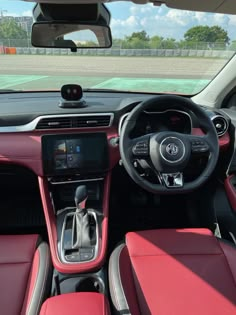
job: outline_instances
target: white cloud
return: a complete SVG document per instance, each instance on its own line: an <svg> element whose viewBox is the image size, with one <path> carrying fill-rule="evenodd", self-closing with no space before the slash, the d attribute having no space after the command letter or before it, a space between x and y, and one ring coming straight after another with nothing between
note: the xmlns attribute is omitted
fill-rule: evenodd
<svg viewBox="0 0 236 315"><path fill-rule="evenodd" d="M32 11L30 10L28 10L21 13L9 12L4 12L4 14L2 15L7 16L17 17L20 16L32 16Z"/></svg>
<svg viewBox="0 0 236 315"><path fill-rule="evenodd" d="M140 11L142 12L140 13L145 13L153 11L152 10L152 4L149 4L143 7L141 7Z"/></svg>
<svg viewBox="0 0 236 315"><path fill-rule="evenodd" d="M124 23L124 25L130 26L134 27L138 25L138 21L137 21L135 16L130 16Z"/></svg>
<svg viewBox="0 0 236 315"><path fill-rule="evenodd" d="M144 14L148 12L151 12L153 9L153 5L151 4L148 4L144 5L131 5L130 9L130 13L133 15L137 15Z"/></svg>
<svg viewBox="0 0 236 315"><path fill-rule="evenodd" d="M111 27L134 27L138 26L138 21L137 21L135 16L130 16L129 18L125 20L117 19L112 19L111 23Z"/></svg>
<svg viewBox="0 0 236 315"><path fill-rule="evenodd" d="M184 33L191 27L199 25L210 25L208 26L218 25L224 28L228 33L231 39L236 39L235 31L236 23L236 16L230 16L222 14L214 14L201 12L185 11L174 9L168 9L166 6L156 7L150 4L144 6L132 4L129 9L130 17L123 19L113 19L111 24L113 36L121 38L134 32L145 30L148 34L150 36L158 35L164 37L172 37L178 40L183 39Z"/></svg>
<svg viewBox="0 0 236 315"><path fill-rule="evenodd" d="M192 12L186 11L182 11L174 9L169 11L166 16L166 19L170 21L171 24L177 24L182 26L186 26L187 25L191 22L192 18L193 17Z"/></svg>
<svg viewBox="0 0 236 315"><path fill-rule="evenodd" d="M133 16L134 15L138 14L139 11L137 6L132 5L130 8L130 12Z"/></svg>
<svg viewBox="0 0 236 315"><path fill-rule="evenodd" d="M10 12L6 11L8 12L3 12L3 16L13 16L14 17L19 16L19 14Z"/></svg>
<svg viewBox="0 0 236 315"><path fill-rule="evenodd" d="M120 38L121 38L135 31L135 30L140 28L140 23L137 19L136 16L130 16L130 17L124 20L118 19L112 19L111 24L111 26L113 37Z"/></svg>
<svg viewBox="0 0 236 315"><path fill-rule="evenodd" d="M32 11L30 10L26 10L28 11L24 11L22 14L22 16L30 16L31 18L32 14Z"/></svg>

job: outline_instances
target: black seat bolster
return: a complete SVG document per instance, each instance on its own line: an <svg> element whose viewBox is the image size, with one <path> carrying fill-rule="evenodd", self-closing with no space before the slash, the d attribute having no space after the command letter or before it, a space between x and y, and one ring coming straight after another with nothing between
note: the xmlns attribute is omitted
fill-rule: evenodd
<svg viewBox="0 0 236 315"><path fill-rule="evenodd" d="M34 315L39 314L40 309L43 302L49 293L50 286L51 282L51 262L50 251L47 243L43 242L38 245L38 246L35 252L28 281L27 288L25 296L22 310L22 314L29 315Z"/></svg>
<svg viewBox="0 0 236 315"><path fill-rule="evenodd" d="M109 282L111 298L115 313L121 315L139 315L140 313L138 306L138 302L137 298L136 293L130 260L127 248L124 243L116 247L112 254L110 258L109 265ZM127 299L130 303L128 305Z"/></svg>

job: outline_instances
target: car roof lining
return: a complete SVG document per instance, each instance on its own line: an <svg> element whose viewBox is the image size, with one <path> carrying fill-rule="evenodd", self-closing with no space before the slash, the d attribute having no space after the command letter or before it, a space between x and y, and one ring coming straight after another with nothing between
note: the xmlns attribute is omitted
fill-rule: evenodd
<svg viewBox="0 0 236 315"><path fill-rule="evenodd" d="M158 6L165 4L170 8L185 10L197 11L206 12L223 13L232 14L236 14L236 0L200 0L196 1L184 0L161 0L163 1L155 0L122 0L125 2L132 2L137 4L141 4L153 3L153 5ZM86 4L99 2L104 3L119 2L116 0L23 0L21 1L30 2L53 3L64 4L75 3L79 4L80 3Z"/></svg>

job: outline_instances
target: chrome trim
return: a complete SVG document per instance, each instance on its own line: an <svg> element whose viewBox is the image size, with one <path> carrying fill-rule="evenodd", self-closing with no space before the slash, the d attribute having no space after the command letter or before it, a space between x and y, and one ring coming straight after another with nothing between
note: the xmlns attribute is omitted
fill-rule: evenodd
<svg viewBox="0 0 236 315"><path fill-rule="evenodd" d="M78 183L88 182L101 181L105 179L101 177L102 178L91 179L75 180L70 181L54 182L50 181L50 179L47 180L53 185L67 184Z"/></svg>
<svg viewBox="0 0 236 315"><path fill-rule="evenodd" d="M161 175L165 185L168 188L178 188L183 187L183 173L179 172L175 173L162 173ZM168 177L171 176L173 177L173 184L174 182L173 186L170 186L168 183Z"/></svg>
<svg viewBox="0 0 236 315"><path fill-rule="evenodd" d="M0 127L0 133L5 133L24 132L28 132L36 130L41 131L48 130L52 131L52 130L83 129L92 128L96 129L97 128L108 128L112 125L114 118L114 113L91 113L85 114L69 114L47 115L39 116L30 122L24 125ZM46 129L48 128L42 129L36 129L37 124L38 124L41 119L54 118L72 117L97 116L103 116L106 115L110 116L110 122L108 126L103 126L95 127L91 126L87 127L83 127L63 128L58 128Z"/></svg>
<svg viewBox="0 0 236 315"><path fill-rule="evenodd" d="M236 243L236 239L233 233L229 231L230 232L228 232L230 236L234 243L235 245Z"/></svg>
<svg viewBox="0 0 236 315"><path fill-rule="evenodd" d="M63 208L57 211L57 216L64 212L68 212L69 210L74 211L75 211L75 206L73 207L69 207Z"/></svg>
<svg viewBox="0 0 236 315"><path fill-rule="evenodd" d="M98 251L100 243L99 230L98 222L96 212L91 209L88 209L88 214L92 215L94 218L96 225L96 245L94 246L95 250L94 253L94 257L90 260L79 262L81 261L75 262L70 262L65 259L63 247L63 242L65 229L66 221L67 217L75 215L74 214L74 212L67 213L64 218L64 222L63 223L61 236L60 243L60 255L59 255L61 259L60 260L65 264L72 264L70 265L77 264L81 264L94 261L97 257L98 255Z"/></svg>
<svg viewBox="0 0 236 315"><path fill-rule="evenodd" d="M143 112L147 114L155 114L159 115L167 112L174 112L181 113L187 116L190 120L191 129L190 133L192 133L193 124L191 116L187 112L179 110L173 109L167 109L167 110L156 112L149 111L145 110ZM120 136L122 126L125 119L130 113L130 112L127 113L121 116L120 121L119 119L118 134Z"/></svg>
<svg viewBox="0 0 236 315"><path fill-rule="evenodd" d="M120 136L122 126L125 119L125 118L131 113L129 112L125 114L121 116L121 117L119 121L118 130L118 136Z"/></svg>
<svg viewBox="0 0 236 315"><path fill-rule="evenodd" d="M179 162L184 158L186 150L185 151L185 146L183 142L183 141L176 137L167 137L163 139L160 144L159 151L162 158L166 161L170 163L174 164ZM167 140L168 139L176 139L180 141L182 143L183 147L183 153L181 157L182 158L177 159L179 160L173 161L169 160L166 158L164 156L161 151L161 149L163 142Z"/></svg>
<svg viewBox="0 0 236 315"><path fill-rule="evenodd" d="M225 127L223 132L219 134L217 131L217 128L216 130L218 137L222 137L228 130L229 126L229 122L228 121L224 116L220 115L216 114L218 115L215 115L210 118L213 124L214 124L214 123L214 119L219 118L221 118L225 123ZM214 125L215 127L216 129L216 126Z"/></svg>

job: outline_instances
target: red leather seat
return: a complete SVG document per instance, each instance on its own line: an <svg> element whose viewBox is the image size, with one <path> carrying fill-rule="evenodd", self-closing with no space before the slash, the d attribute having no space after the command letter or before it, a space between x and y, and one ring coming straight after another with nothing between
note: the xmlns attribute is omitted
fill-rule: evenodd
<svg viewBox="0 0 236 315"><path fill-rule="evenodd" d="M110 315L109 305L106 296L100 293L90 292L82 292L78 293L70 293L57 296L47 299L43 305L41 310L40 315Z"/></svg>
<svg viewBox="0 0 236 315"><path fill-rule="evenodd" d="M0 236L0 314L5 315L36 315L38 314L45 295L49 269L51 267L50 262L50 254L48 246L46 243L40 243L38 235L11 235L9 236Z"/></svg>
<svg viewBox="0 0 236 315"><path fill-rule="evenodd" d="M236 315L236 248L214 237L208 229L184 229L182 230L156 230L128 233L126 237L126 242L115 249L111 256L109 264L109 282L112 301L117 314L148 315L176 315L180 314L197 315Z"/></svg>

